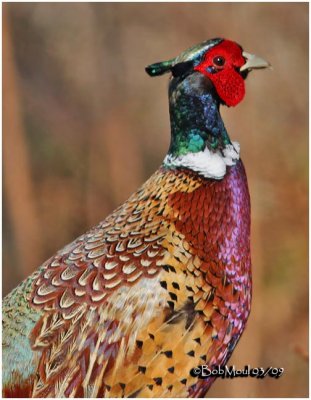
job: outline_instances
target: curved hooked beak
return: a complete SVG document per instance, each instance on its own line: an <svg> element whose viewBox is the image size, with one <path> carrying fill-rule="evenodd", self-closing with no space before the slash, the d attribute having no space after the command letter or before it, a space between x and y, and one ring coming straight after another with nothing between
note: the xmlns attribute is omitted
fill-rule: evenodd
<svg viewBox="0 0 311 400"><path fill-rule="evenodd" d="M246 60L246 62L240 69L241 72L245 70L260 69L264 68L271 67L271 64L265 60L257 56L243 51L242 55Z"/></svg>

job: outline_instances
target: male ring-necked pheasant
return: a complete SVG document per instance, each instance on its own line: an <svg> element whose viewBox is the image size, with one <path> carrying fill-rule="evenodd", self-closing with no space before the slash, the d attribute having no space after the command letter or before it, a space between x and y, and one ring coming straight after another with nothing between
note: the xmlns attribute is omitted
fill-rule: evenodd
<svg viewBox="0 0 311 400"><path fill-rule="evenodd" d="M202 364L222 365L227 362L243 331L250 312L251 292L250 225L250 205L247 181L237 143L231 142L219 112L220 104L235 106L243 99L245 91L244 80L251 69L268 67L267 61L243 51L240 46L229 40L213 39L190 48L174 59L154 64L145 69L152 77L170 71L169 100L171 127L171 145L162 165L143 186L101 223L62 249L8 295L3 301L3 388L5 397L199 397L205 395L213 380L204 380L191 376L190 370Z"/></svg>

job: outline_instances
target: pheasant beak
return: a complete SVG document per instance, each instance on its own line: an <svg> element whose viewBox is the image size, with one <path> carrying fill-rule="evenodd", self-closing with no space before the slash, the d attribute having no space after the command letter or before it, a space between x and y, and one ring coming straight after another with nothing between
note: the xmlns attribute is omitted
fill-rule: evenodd
<svg viewBox="0 0 311 400"><path fill-rule="evenodd" d="M240 69L241 72L245 70L260 69L264 68L271 67L271 64L265 60L264 59L252 54L245 52L241 53L246 60L246 62Z"/></svg>

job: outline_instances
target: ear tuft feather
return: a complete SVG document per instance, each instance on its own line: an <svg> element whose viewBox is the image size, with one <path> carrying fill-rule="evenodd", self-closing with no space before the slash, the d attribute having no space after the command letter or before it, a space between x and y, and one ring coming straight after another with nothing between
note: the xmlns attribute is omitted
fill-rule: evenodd
<svg viewBox="0 0 311 400"><path fill-rule="evenodd" d="M175 60L167 60L169 61L165 61L152 64L146 67L145 70L151 77L152 75L152 77L161 75L170 71L173 65L173 61Z"/></svg>
<svg viewBox="0 0 311 400"><path fill-rule="evenodd" d="M171 71L174 78L183 75L193 68L193 62L191 61L182 62L175 64L174 65L174 60L170 60L168 61L160 62L152 64L146 67L145 69L148 74L153 77L156 76L163 75L163 74Z"/></svg>
<svg viewBox="0 0 311 400"><path fill-rule="evenodd" d="M197 45L191 47L182 53L178 56L167 61L159 62L150 65L145 68L146 72L152 77L162 75L165 73L172 71L173 77L179 77L189 72L193 67L199 63L203 55L210 49L216 45L223 41L223 39L216 38L216 39L207 40Z"/></svg>

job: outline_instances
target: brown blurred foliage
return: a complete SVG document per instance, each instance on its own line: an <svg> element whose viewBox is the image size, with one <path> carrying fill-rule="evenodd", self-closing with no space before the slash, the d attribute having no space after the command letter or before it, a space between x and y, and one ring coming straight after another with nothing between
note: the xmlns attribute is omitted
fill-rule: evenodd
<svg viewBox="0 0 311 400"><path fill-rule="evenodd" d="M282 378L218 380L208 395L218 397L308 397L308 267L308 223L308 3L14 3L3 3L3 149L4 173L3 232L3 289L4 295L53 253L102 219L133 192L159 165L163 159L169 144L169 124L167 98L167 77L151 79L143 72L147 64L173 57L189 46L206 39L219 36L237 41L248 51L263 56L273 64L273 71L252 72L247 80L247 94L244 102L235 109L223 109L222 114L231 137L241 143L242 155L247 169L252 201L253 308L247 329L228 365L262 367L273 366L286 368Z"/></svg>

